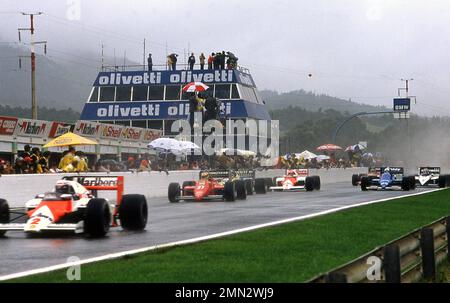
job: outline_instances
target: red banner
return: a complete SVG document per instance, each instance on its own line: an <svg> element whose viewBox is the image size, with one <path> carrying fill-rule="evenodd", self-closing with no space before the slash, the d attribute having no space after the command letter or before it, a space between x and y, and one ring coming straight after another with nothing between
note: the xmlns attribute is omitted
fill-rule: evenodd
<svg viewBox="0 0 450 303"><path fill-rule="evenodd" d="M120 139L121 134L123 126L119 125L107 124L102 124L102 126L100 132L100 138L107 139Z"/></svg>
<svg viewBox="0 0 450 303"><path fill-rule="evenodd" d="M14 131L18 121L18 119L13 117L0 117L0 135L12 136L14 133Z"/></svg>
<svg viewBox="0 0 450 303"><path fill-rule="evenodd" d="M131 127L124 127L122 130L121 136L119 137L123 140L132 141L140 141L141 138L144 131L145 130L141 128Z"/></svg>

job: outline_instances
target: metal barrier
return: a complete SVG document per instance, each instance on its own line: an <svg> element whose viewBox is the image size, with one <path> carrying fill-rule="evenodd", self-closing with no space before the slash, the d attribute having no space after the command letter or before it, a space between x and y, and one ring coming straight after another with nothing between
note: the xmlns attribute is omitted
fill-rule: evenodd
<svg viewBox="0 0 450 303"><path fill-rule="evenodd" d="M422 279L435 280L436 276L436 266L440 263L447 259L450 260L450 254L448 244L448 240L450 236L450 217L444 217L382 246L377 248L366 254L340 267L334 269L324 274L317 276L309 281L311 283L400 283L417 282Z"/></svg>

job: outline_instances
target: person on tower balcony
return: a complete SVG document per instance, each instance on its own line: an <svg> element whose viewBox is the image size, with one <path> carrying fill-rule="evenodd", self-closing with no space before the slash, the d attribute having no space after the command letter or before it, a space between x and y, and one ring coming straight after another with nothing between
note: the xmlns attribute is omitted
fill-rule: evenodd
<svg viewBox="0 0 450 303"><path fill-rule="evenodd" d="M209 70L213 69L213 65L214 61L215 53L211 53L211 54L208 58L208 68Z"/></svg>
<svg viewBox="0 0 450 303"><path fill-rule="evenodd" d="M148 71L152 71L153 62L152 61L152 55L150 52L147 59L148 67Z"/></svg>
<svg viewBox="0 0 450 303"><path fill-rule="evenodd" d="M202 70L204 70L205 62L206 57L205 57L204 53L200 53L202 54L199 56L200 68Z"/></svg>
<svg viewBox="0 0 450 303"><path fill-rule="evenodd" d="M192 70L194 69L194 65L196 60L195 59L194 53L191 53L191 54L188 59L189 69Z"/></svg>

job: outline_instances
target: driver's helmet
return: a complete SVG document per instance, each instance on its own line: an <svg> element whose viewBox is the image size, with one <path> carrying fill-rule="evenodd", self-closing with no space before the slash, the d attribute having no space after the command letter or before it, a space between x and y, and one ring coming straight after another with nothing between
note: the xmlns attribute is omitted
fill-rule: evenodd
<svg viewBox="0 0 450 303"><path fill-rule="evenodd" d="M233 179L237 178L237 174L236 171L232 170L230 172L230 178Z"/></svg>
<svg viewBox="0 0 450 303"><path fill-rule="evenodd" d="M390 173L391 171L390 167L386 167L384 170L384 172Z"/></svg>
<svg viewBox="0 0 450 303"><path fill-rule="evenodd" d="M68 184L62 183L57 183L55 186L55 192L61 194L70 194L70 186Z"/></svg>
<svg viewBox="0 0 450 303"><path fill-rule="evenodd" d="M426 168L424 170L423 168L422 174L425 175L430 175L430 171Z"/></svg>
<svg viewBox="0 0 450 303"><path fill-rule="evenodd" d="M200 174L201 179L209 179L209 175L210 176L208 171L201 172L201 176Z"/></svg>

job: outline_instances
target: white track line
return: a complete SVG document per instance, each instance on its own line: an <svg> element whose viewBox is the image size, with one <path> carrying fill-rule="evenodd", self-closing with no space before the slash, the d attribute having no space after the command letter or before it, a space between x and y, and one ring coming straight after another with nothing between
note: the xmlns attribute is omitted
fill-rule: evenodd
<svg viewBox="0 0 450 303"><path fill-rule="evenodd" d="M395 197L359 203L336 208L311 214L285 219L266 223L220 233L174 242L131 250L90 258L74 262L60 264L7 275L0 276L0 281L2 281L38 274L62 269L75 266L101 261L120 258L129 255L141 253L163 248L185 245L223 237L240 233L268 227L302 220L328 214L348 209L381 202L408 197L426 194L442 190L441 188L427 191Z"/></svg>

